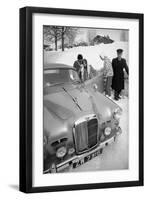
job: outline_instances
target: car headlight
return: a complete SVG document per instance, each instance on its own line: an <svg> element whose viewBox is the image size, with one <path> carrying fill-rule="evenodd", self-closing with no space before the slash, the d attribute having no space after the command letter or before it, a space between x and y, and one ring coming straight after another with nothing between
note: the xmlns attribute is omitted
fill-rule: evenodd
<svg viewBox="0 0 147 200"><path fill-rule="evenodd" d="M114 113L113 115L114 119L119 120L122 114L122 109L121 108L117 108L114 112Z"/></svg>
<svg viewBox="0 0 147 200"><path fill-rule="evenodd" d="M63 146L61 147L58 149L57 149L56 153L56 157L61 158L62 158L66 155L67 151L66 147Z"/></svg>
<svg viewBox="0 0 147 200"><path fill-rule="evenodd" d="M75 149L74 148L70 148L68 151L69 156L70 155L74 153L75 151Z"/></svg>
<svg viewBox="0 0 147 200"><path fill-rule="evenodd" d="M105 136L109 136L111 133L111 128L110 127L106 127L104 131Z"/></svg>

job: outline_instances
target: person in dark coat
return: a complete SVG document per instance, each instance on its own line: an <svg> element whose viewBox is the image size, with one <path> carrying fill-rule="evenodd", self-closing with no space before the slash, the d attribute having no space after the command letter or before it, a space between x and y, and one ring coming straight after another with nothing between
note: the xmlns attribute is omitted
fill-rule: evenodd
<svg viewBox="0 0 147 200"><path fill-rule="evenodd" d="M88 67L87 60L82 58L84 57L80 54L78 54L77 59L74 63L73 67L75 68L81 80L84 81L88 79L88 74L87 65Z"/></svg>
<svg viewBox="0 0 147 200"><path fill-rule="evenodd" d="M88 79L88 63L86 59L84 57L83 62L84 68L83 77L83 81L89 80Z"/></svg>
<svg viewBox="0 0 147 200"><path fill-rule="evenodd" d="M119 100L120 98L120 94L121 92L124 88L124 69L129 75L129 70L125 59L123 57L122 59L123 50L121 49L117 49L117 58L114 58L112 61L113 74L112 85L112 89L114 89L114 98L115 100Z"/></svg>

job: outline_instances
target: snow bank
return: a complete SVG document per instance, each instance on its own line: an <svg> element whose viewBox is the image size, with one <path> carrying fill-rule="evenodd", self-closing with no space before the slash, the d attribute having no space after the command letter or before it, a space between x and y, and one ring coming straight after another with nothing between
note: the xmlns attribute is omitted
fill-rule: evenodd
<svg viewBox="0 0 147 200"><path fill-rule="evenodd" d="M73 66L74 61L77 59L77 55L80 54L82 54L84 58L86 58L88 62L89 65L91 65L97 70L101 69L103 67L103 63L99 57L102 51L105 54L112 60L112 58L116 57L116 51L118 48L122 48L124 51L123 56L127 61L128 63L128 42L115 42L111 44L102 44L94 46L80 47L76 47L69 49L67 49L63 52L59 50L60 51L44 51L44 63L60 63L67 64Z"/></svg>

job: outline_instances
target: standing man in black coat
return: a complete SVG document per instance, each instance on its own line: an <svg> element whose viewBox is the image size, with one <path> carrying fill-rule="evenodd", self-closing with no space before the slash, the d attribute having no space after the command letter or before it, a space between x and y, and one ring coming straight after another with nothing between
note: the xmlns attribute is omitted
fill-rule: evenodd
<svg viewBox="0 0 147 200"><path fill-rule="evenodd" d="M112 83L112 89L114 89L114 98L115 100L119 100L120 98L121 89L122 91L124 88L124 69L129 75L129 72L127 64L125 59L123 57L122 59L123 50L121 49L117 49L117 58L114 58L112 61L113 75L114 73Z"/></svg>

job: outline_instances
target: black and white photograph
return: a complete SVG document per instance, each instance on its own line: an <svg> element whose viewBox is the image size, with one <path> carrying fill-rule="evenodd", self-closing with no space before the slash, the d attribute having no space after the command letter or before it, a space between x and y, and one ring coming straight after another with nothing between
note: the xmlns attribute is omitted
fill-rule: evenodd
<svg viewBox="0 0 147 200"><path fill-rule="evenodd" d="M20 109L21 113L20 118L20 190L26 192L38 192L106 188L133 186L138 186L143 185L143 69L143 14L105 12L63 9L26 7L21 9L20 16L20 62Z"/></svg>
<svg viewBox="0 0 147 200"><path fill-rule="evenodd" d="M129 49L129 30L101 28L87 28L62 26L44 25L43 28L43 114L43 161L44 165L43 170L44 174L50 173L67 172L79 172L107 170L125 170L129 168L129 147L129 131L128 127L129 123Z"/></svg>

